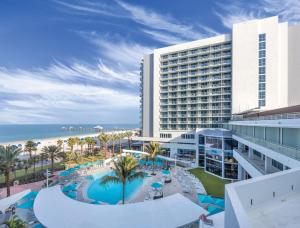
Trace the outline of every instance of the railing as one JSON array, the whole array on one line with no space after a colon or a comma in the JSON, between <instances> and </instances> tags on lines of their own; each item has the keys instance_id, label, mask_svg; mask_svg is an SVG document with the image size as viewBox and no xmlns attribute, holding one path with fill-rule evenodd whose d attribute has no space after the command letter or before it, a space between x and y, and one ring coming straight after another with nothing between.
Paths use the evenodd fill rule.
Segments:
<instances>
[{"instance_id":1,"label":"railing","mask_svg":"<svg viewBox=\"0 0 300 228\"><path fill-rule=\"evenodd\" d=\"M231 119L231 120L235 121L239 121L256 120L271 120L288 119L300 119L300 112L293 112L295 113L290 113L278 114L263 116L248 117L244 117L241 115L233 115Z\"/></svg>"},{"instance_id":2,"label":"railing","mask_svg":"<svg viewBox=\"0 0 300 228\"><path fill-rule=\"evenodd\" d=\"M251 142L262 146L272 150L276 152L280 153L294 159L299 160L300 160L300 149L293 148L277 144L264 140L259 138L255 138L243 135L239 133L233 131L233 134L246 140Z\"/></svg>"},{"instance_id":3,"label":"railing","mask_svg":"<svg viewBox=\"0 0 300 228\"><path fill-rule=\"evenodd\" d=\"M251 159L248 157L248 155L247 151L246 151L239 149L237 149L237 148L233 150L236 152L246 160L260 172L263 174L265 174L264 163L263 159L259 164L257 160Z\"/></svg>"}]
</instances>

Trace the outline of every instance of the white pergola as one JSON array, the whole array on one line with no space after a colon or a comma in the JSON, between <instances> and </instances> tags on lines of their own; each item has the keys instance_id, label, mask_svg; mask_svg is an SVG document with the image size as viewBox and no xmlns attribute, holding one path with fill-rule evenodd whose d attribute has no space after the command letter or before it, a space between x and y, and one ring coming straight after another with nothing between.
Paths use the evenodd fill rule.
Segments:
<instances>
[{"instance_id":1,"label":"white pergola","mask_svg":"<svg viewBox=\"0 0 300 228\"><path fill-rule=\"evenodd\" d=\"M180 194L176 194L161 199L137 203L121 205L97 205L86 203L71 199L62 193L60 186L56 186L45 189L42 189L37 196L34 203L34 213L38 220L45 226L49 228L63 228L67 227L78 228L86 227L93 228L103 227L118 228L122 227L139 228L155 228L159 227L168 228L172 228L184 225L192 222L198 219L199 215L203 213L207 214L207 211Z\"/></svg>"}]
</instances>

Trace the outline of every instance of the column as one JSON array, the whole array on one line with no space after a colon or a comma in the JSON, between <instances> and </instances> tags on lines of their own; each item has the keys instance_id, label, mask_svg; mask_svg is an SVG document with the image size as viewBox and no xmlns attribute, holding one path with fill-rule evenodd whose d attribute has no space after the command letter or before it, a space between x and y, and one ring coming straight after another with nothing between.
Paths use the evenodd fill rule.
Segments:
<instances>
[{"instance_id":1,"label":"column","mask_svg":"<svg viewBox=\"0 0 300 228\"><path fill-rule=\"evenodd\" d=\"M265 173L267 174L272 172L272 159L266 156L265 157Z\"/></svg>"},{"instance_id":2,"label":"column","mask_svg":"<svg viewBox=\"0 0 300 228\"><path fill-rule=\"evenodd\" d=\"M253 159L253 149L249 147L248 156L249 159Z\"/></svg>"}]
</instances>

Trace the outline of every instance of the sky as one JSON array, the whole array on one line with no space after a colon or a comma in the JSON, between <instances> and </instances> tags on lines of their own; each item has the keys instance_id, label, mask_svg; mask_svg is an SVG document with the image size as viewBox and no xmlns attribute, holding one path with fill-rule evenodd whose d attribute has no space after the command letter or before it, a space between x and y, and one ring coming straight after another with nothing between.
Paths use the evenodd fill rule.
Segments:
<instances>
[{"instance_id":1,"label":"sky","mask_svg":"<svg viewBox=\"0 0 300 228\"><path fill-rule=\"evenodd\" d=\"M288 21L291 25L300 22L300 0L186 0L65 0L0 0L0 124L61 123L139 123L139 75L140 61L143 55L151 53L153 49L180 43L209 37L229 32L233 23L270 16L279 15L280 21Z\"/></svg>"}]
</instances>

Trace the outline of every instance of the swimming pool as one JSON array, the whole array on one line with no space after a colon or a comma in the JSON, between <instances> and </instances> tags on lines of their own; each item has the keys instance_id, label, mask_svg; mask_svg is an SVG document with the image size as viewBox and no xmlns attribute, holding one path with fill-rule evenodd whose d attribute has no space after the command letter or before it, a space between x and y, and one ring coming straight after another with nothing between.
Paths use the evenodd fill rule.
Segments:
<instances>
[{"instance_id":1,"label":"swimming pool","mask_svg":"<svg viewBox=\"0 0 300 228\"><path fill-rule=\"evenodd\" d=\"M122 184L120 183L109 183L105 185L100 184L100 180L103 176L107 175L111 175L115 174L111 171L107 171L109 172L100 173L92 176L93 180L87 190L87 195L89 198L98 202L102 202L110 204L117 204L122 198ZM140 178L130 182L127 182L125 189L125 200L130 198L139 188L143 183L144 179Z\"/></svg>"}]
</instances>

